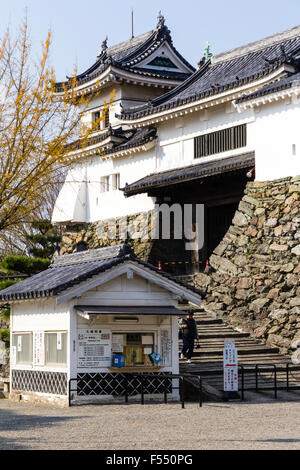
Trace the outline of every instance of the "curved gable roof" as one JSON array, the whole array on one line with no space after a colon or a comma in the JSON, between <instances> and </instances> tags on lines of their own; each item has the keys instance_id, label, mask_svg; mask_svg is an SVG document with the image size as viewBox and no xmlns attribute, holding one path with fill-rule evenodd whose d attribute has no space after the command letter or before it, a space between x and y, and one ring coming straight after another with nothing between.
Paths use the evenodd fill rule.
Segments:
<instances>
[{"instance_id":1,"label":"curved gable roof","mask_svg":"<svg viewBox=\"0 0 300 470\"><path fill-rule=\"evenodd\" d=\"M131 261L140 266L149 269L164 278L199 296L203 296L205 294L191 285L182 282L178 280L171 275L136 257L128 244L124 243L119 245L80 252L56 257L54 261L47 270L43 271L7 288L0 291L0 302L7 302L53 296L58 295L67 289L83 282L91 278L127 261Z\"/></svg>"},{"instance_id":2,"label":"curved gable roof","mask_svg":"<svg viewBox=\"0 0 300 470\"><path fill-rule=\"evenodd\" d=\"M268 75L285 64L290 64L296 67L295 72L299 71L300 41L300 26L287 31L256 42L240 48L219 55L203 64L196 72L185 81L169 92L159 97L152 100L146 105L140 106L123 112L119 118L126 120L136 119L147 115L151 115L183 104L214 95L227 89L232 89L260 78Z\"/></svg>"},{"instance_id":3,"label":"curved gable roof","mask_svg":"<svg viewBox=\"0 0 300 470\"><path fill-rule=\"evenodd\" d=\"M195 71L195 68L190 64L184 58L176 49L173 44L170 32L164 22L164 18L159 16L159 21L156 28L138 36L113 46L107 47L107 39L103 40L101 52L98 54L96 62L84 72L76 76L78 86L94 79L103 73L108 67L112 65L117 68L128 71L140 74L152 75L157 78L167 79L184 80ZM188 72L167 70L167 74L165 69L157 70L151 70L151 68L139 66L140 62L149 56L164 43L168 43L178 60L184 65ZM55 84L57 91L62 90L63 86L68 87L68 81Z\"/></svg>"}]
</instances>

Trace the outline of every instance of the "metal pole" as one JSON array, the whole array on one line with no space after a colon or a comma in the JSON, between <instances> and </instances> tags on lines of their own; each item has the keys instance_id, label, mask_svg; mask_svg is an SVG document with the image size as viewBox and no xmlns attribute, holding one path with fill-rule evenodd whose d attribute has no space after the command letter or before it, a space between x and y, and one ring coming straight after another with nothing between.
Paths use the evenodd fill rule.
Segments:
<instances>
[{"instance_id":1,"label":"metal pole","mask_svg":"<svg viewBox=\"0 0 300 470\"><path fill-rule=\"evenodd\" d=\"M182 408L186 407L185 406L184 399L185 392L185 388L184 377L182 377Z\"/></svg>"},{"instance_id":2,"label":"metal pole","mask_svg":"<svg viewBox=\"0 0 300 470\"><path fill-rule=\"evenodd\" d=\"M164 403L167 404L167 390L168 382L164 376L163 378L165 387L164 390ZM172 384L172 380L171 378L171 382Z\"/></svg>"},{"instance_id":3,"label":"metal pole","mask_svg":"<svg viewBox=\"0 0 300 470\"><path fill-rule=\"evenodd\" d=\"M286 366L286 375L287 389L285 390L289 391L289 363L287 363Z\"/></svg>"},{"instance_id":4,"label":"metal pole","mask_svg":"<svg viewBox=\"0 0 300 470\"><path fill-rule=\"evenodd\" d=\"M244 401L244 368L241 364L240 368L241 366L241 393L242 391L241 396L241 400Z\"/></svg>"},{"instance_id":5,"label":"metal pole","mask_svg":"<svg viewBox=\"0 0 300 470\"><path fill-rule=\"evenodd\" d=\"M274 398L277 398L277 369L275 364L274 367Z\"/></svg>"},{"instance_id":6,"label":"metal pole","mask_svg":"<svg viewBox=\"0 0 300 470\"><path fill-rule=\"evenodd\" d=\"M71 407L71 381L72 379L69 380L68 389L68 395L69 393L68 397L69 407Z\"/></svg>"},{"instance_id":7,"label":"metal pole","mask_svg":"<svg viewBox=\"0 0 300 470\"><path fill-rule=\"evenodd\" d=\"M127 376L125 373L124 377L125 385L125 403L128 403L128 383Z\"/></svg>"},{"instance_id":8,"label":"metal pole","mask_svg":"<svg viewBox=\"0 0 300 470\"><path fill-rule=\"evenodd\" d=\"M144 389L143 376L141 376L141 404L145 405L144 404Z\"/></svg>"},{"instance_id":9,"label":"metal pole","mask_svg":"<svg viewBox=\"0 0 300 470\"><path fill-rule=\"evenodd\" d=\"M199 407L202 407L202 379L200 375L199 378Z\"/></svg>"},{"instance_id":10,"label":"metal pole","mask_svg":"<svg viewBox=\"0 0 300 470\"><path fill-rule=\"evenodd\" d=\"M134 38L134 33L133 18L133 10L132 8L131 15L131 25L132 29L131 27L132 31L132 38Z\"/></svg>"},{"instance_id":11,"label":"metal pole","mask_svg":"<svg viewBox=\"0 0 300 470\"><path fill-rule=\"evenodd\" d=\"M258 392L258 365L256 364L255 368L255 372L256 378L255 377L256 387L256 392Z\"/></svg>"}]
</instances>

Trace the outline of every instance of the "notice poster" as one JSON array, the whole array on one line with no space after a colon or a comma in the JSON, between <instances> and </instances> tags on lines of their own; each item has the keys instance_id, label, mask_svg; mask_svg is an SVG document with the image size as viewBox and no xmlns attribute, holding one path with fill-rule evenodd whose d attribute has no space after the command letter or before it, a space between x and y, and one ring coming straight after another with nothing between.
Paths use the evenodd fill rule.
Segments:
<instances>
[{"instance_id":1,"label":"notice poster","mask_svg":"<svg viewBox=\"0 0 300 470\"><path fill-rule=\"evenodd\" d=\"M42 331L37 331L33 333L33 364L36 365L44 365L44 355L45 357L44 351L45 353L44 346L44 332Z\"/></svg>"},{"instance_id":2,"label":"notice poster","mask_svg":"<svg viewBox=\"0 0 300 470\"><path fill-rule=\"evenodd\" d=\"M224 341L223 360L224 382L224 391L227 392L234 391L238 391L238 362L237 351L234 341Z\"/></svg>"},{"instance_id":3,"label":"notice poster","mask_svg":"<svg viewBox=\"0 0 300 470\"><path fill-rule=\"evenodd\" d=\"M111 366L111 332L107 329L98 329L92 328L90 329L78 329L77 341L78 343L78 368L92 368L107 367Z\"/></svg>"},{"instance_id":4,"label":"notice poster","mask_svg":"<svg viewBox=\"0 0 300 470\"><path fill-rule=\"evenodd\" d=\"M123 335L119 335L115 334L112 337L112 352L117 353L123 353L124 346L123 341Z\"/></svg>"},{"instance_id":5,"label":"notice poster","mask_svg":"<svg viewBox=\"0 0 300 470\"><path fill-rule=\"evenodd\" d=\"M0 341L0 364L5 364L6 360L6 351L5 342L1 340Z\"/></svg>"},{"instance_id":6,"label":"notice poster","mask_svg":"<svg viewBox=\"0 0 300 470\"><path fill-rule=\"evenodd\" d=\"M62 350L62 334L63 333L59 332L57 334L57 350Z\"/></svg>"},{"instance_id":7,"label":"notice poster","mask_svg":"<svg viewBox=\"0 0 300 470\"><path fill-rule=\"evenodd\" d=\"M10 351L10 360L12 365L16 365L17 348L16 346L11 346Z\"/></svg>"},{"instance_id":8,"label":"notice poster","mask_svg":"<svg viewBox=\"0 0 300 470\"><path fill-rule=\"evenodd\" d=\"M142 344L145 345L152 345L153 343L153 336L151 335L142 335Z\"/></svg>"},{"instance_id":9,"label":"notice poster","mask_svg":"<svg viewBox=\"0 0 300 470\"><path fill-rule=\"evenodd\" d=\"M161 356L162 360L159 365L170 366L171 364L172 347L172 343L170 335L170 330L168 329L162 329L160 334L161 338Z\"/></svg>"}]
</instances>

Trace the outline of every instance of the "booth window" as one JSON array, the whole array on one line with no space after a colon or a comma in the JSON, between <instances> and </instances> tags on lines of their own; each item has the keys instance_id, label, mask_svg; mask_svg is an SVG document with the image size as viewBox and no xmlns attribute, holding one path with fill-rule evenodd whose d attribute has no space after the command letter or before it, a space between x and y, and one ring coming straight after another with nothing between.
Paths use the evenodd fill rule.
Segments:
<instances>
[{"instance_id":1,"label":"booth window","mask_svg":"<svg viewBox=\"0 0 300 470\"><path fill-rule=\"evenodd\" d=\"M152 361L150 355L154 352L154 333L135 333L115 333L112 335L113 353L123 353L125 357L125 366L142 366L147 365L149 366L154 365Z\"/></svg>"},{"instance_id":2,"label":"booth window","mask_svg":"<svg viewBox=\"0 0 300 470\"><path fill-rule=\"evenodd\" d=\"M45 364L48 365L58 365L62 366L67 364L67 332L45 332L45 353L46 351Z\"/></svg>"},{"instance_id":3,"label":"booth window","mask_svg":"<svg viewBox=\"0 0 300 470\"><path fill-rule=\"evenodd\" d=\"M32 364L32 333L28 332L24 333L14 333L12 336L12 345L16 347L16 364Z\"/></svg>"}]
</instances>

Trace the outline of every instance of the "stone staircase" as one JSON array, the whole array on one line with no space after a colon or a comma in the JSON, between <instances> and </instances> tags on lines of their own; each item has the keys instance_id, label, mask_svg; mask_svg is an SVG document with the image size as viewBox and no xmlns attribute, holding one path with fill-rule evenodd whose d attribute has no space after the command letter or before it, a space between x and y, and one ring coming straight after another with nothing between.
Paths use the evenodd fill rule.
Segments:
<instances>
[{"instance_id":1,"label":"stone staircase","mask_svg":"<svg viewBox=\"0 0 300 470\"><path fill-rule=\"evenodd\" d=\"M223 397L223 354L224 340L234 340L238 353L238 363L245 366L245 374L244 381L245 387L255 387L255 376L251 367L252 371L247 374L247 366L259 364L271 364L282 365L282 371L279 370L277 376L279 386L286 383L286 376L284 368L287 363L292 364L290 356L280 354L279 349L275 347L268 346L257 340L251 338L249 333L243 333L235 330L216 315L210 314L201 309L194 309L194 318L197 324L199 339L199 348L195 342L193 361L191 365L184 360L180 360L180 373L185 373L201 375L205 394L208 399L219 399ZM259 379L261 386L273 386L272 365L269 370L260 374ZM293 383L300 386L300 370L293 372L289 380ZM179 340L179 348L181 351L182 341ZM197 387L198 380L192 380ZM300 391L298 393L300 397Z\"/></svg>"}]
</instances>

